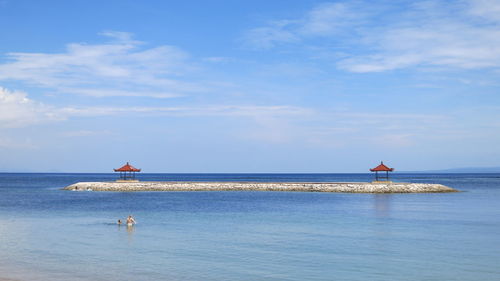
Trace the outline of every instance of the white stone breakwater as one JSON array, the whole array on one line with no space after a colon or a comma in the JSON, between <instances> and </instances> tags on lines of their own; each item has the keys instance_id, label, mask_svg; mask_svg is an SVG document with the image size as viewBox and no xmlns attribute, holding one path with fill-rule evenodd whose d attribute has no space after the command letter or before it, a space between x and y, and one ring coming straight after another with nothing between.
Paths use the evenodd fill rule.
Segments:
<instances>
[{"instance_id":1,"label":"white stone breakwater","mask_svg":"<svg viewBox=\"0 0 500 281\"><path fill-rule=\"evenodd\" d=\"M82 191L117 191L121 192L136 191L285 191L308 192L333 192L356 193L428 193L451 192L457 192L458 190L439 184L415 183L379 183L357 182L175 182L146 181L142 182L81 182L70 185L64 188L65 190Z\"/></svg>"}]
</instances>

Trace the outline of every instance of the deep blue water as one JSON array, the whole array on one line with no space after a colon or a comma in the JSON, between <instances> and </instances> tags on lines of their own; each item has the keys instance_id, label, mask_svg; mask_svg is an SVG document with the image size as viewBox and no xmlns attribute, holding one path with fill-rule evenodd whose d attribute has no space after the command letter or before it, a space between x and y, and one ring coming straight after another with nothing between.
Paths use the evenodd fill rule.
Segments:
<instances>
[{"instance_id":1,"label":"deep blue water","mask_svg":"<svg viewBox=\"0 0 500 281\"><path fill-rule=\"evenodd\" d=\"M61 191L62 187L76 182L114 180L115 174L0 174L0 277L21 280L274 280L500 280L500 174L395 174L392 180L401 181L441 183L464 191L459 193L415 194L367 194L272 192L84 192ZM242 181L371 181L373 176L368 174L142 174L138 177L143 180ZM132 213L139 223L132 228L115 225L116 220Z\"/></svg>"}]
</instances>

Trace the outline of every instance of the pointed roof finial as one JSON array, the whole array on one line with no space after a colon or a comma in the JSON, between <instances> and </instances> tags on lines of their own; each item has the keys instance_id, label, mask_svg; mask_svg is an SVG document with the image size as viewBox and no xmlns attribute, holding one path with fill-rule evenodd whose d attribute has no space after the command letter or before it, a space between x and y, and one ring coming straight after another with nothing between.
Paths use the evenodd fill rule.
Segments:
<instances>
[{"instance_id":1,"label":"pointed roof finial","mask_svg":"<svg viewBox=\"0 0 500 281\"><path fill-rule=\"evenodd\" d=\"M380 171L388 171L392 172L394 169L395 168L391 168L387 167L384 163L383 165L383 161L381 161L381 164L376 167L372 169L369 170L373 172Z\"/></svg>"}]
</instances>

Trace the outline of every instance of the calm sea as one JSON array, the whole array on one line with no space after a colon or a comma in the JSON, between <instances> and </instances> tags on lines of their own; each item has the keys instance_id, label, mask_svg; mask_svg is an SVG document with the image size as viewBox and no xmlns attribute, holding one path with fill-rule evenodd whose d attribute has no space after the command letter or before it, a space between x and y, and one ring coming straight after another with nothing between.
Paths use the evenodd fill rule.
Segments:
<instances>
[{"instance_id":1,"label":"calm sea","mask_svg":"<svg viewBox=\"0 0 500 281\"><path fill-rule=\"evenodd\" d=\"M61 191L62 187L76 182L114 180L116 174L4 174L0 175L0 279L73 281L80 280L367 280L500 280L500 174L394 174L394 181L403 181L441 183L464 191L459 193L427 194L388 194L384 195L328 193L276 192L83 192ZM369 181L373 176L366 174L140 174L142 180L244 181ZM132 228L115 225L117 219L123 219L131 213L139 223Z\"/></svg>"}]
</instances>

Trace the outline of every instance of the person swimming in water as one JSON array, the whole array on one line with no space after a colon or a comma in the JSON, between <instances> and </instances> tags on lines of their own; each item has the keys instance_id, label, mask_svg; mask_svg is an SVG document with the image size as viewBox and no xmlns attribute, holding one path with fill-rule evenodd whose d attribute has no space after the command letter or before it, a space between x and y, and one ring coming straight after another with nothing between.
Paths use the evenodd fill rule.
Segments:
<instances>
[{"instance_id":1,"label":"person swimming in water","mask_svg":"<svg viewBox=\"0 0 500 281\"><path fill-rule=\"evenodd\" d=\"M118 219L117 223L118 225L122 225L122 223L121 219Z\"/></svg>"},{"instance_id":2,"label":"person swimming in water","mask_svg":"<svg viewBox=\"0 0 500 281\"><path fill-rule=\"evenodd\" d=\"M129 215L126 221L127 226L131 226L135 224L136 224L136 222L132 216L130 215Z\"/></svg>"}]
</instances>

